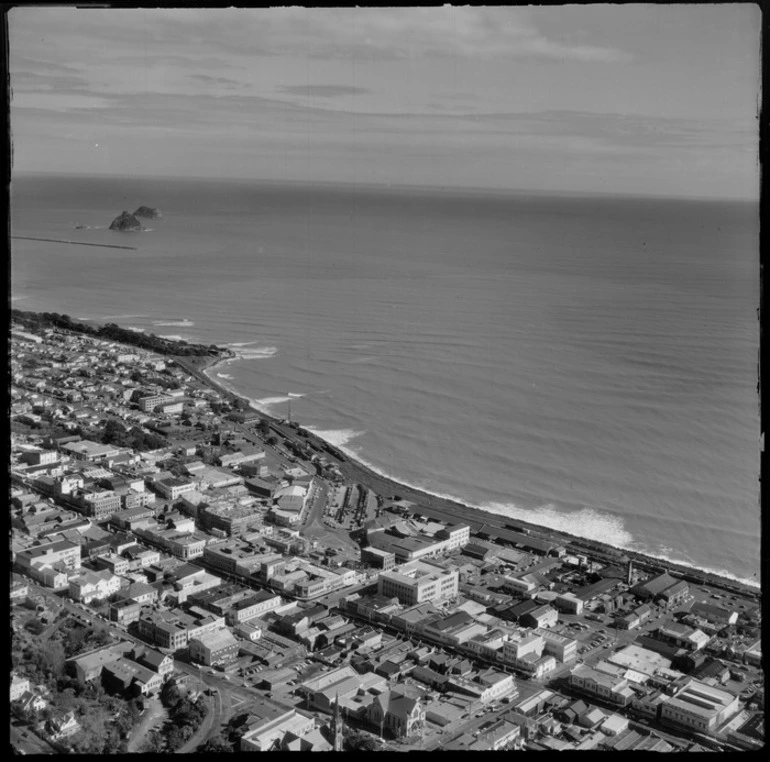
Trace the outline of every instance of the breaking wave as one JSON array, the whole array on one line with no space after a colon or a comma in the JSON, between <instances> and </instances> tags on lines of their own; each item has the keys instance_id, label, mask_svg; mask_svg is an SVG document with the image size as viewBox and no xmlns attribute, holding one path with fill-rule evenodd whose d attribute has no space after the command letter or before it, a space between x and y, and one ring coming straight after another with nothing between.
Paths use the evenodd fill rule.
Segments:
<instances>
[{"instance_id":1,"label":"breaking wave","mask_svg":"<svg viewBox=\"0 0 770 762\"><path fill-rule=\"evenodd\" d=\"M623 520L619 517L600 512L590 507L584 507L576 511L564 511L549 503L537 508L523 508L511 503L492 503L478 505L479 509L492 513L520 520L535 525L543 526L575 536L600 542L619 548L631 549L631 545L634 541L633 535L625 529Z\"/></svg>"},{"instance_id":2,"label":"breaking wave","mask_svg":"<svg viewBox=\"0 0 770 762\"><path fill-rule=\"evenodd\" d=\"M367 433L364 431L356 431L351 429L329 430L319 430L309 426L308 425L307 429L320 438L332 445L341 448L353 439ZM356 454L356 459L361 460Z\"/></svg>"},{"instance_id":3,"label":"breaking wave","mask_svg":"<svg viewBox=\"0 0 770 762\"><path fill-rule=\"evenodd\" d=\"M152 321L154 326L163 327L193 327L196 323L186 318L181 319L161 320Z\"/></svg>"},{"instance_id":4,"label":"breaking wave","mask_svg":"<svg viewBox=\"0 0 770 762\"><path fill-rule=\"evenodd\" d=\"M274 356L279 352L277 347L266 346L252 349L236 348L233 350L237 356L237 359L247 360L262 359L266 359Z\"/></svg>"},{"instance_id":5,"label":"breaking wave","mask_svg":"<svg viewBox=\"0 0 770 762\"><path fill-rule=\"evenodd\" d=\"M286 403L292 399L307 396L303 393L292 393L291 395L268 397L255 400L250 400L257 406L262 408L278 404Z\"/></svg>"}]
</instances>

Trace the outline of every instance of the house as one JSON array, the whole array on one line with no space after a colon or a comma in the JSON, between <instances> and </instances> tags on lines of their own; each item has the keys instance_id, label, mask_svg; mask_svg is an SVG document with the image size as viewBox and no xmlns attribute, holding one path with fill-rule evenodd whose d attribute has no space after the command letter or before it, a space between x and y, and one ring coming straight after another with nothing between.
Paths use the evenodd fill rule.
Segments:
<instances>
[{"instance_id":1,"label":"house","mask_svg":"<svg viewBox=\"0 0 770 762\"><path fill-rule=\"evenodd\" d=\"M69 581L69 595L73 600L88 603L95 599L104 599L119 591L121 586L121 579L106 568L95 572L87 571L82 573L75 579Z\"/></svg>"},{"instance_id":2,"label":"house","mask_svg":"<svg viewBox=\"0 0 770 762\"><path fill-rule=\"evenodd\" d=\"M17 700L17 706L24 712L35 712L42 711L49 703L40 695L31 691L25 691Z\"/></svg>"},{"instance_id":3,"label":"house","mask_svg":"<svg viewBox=\"0 0 770 762\"><path fill-rule=\"evenodd\" d=\"M71 711L66 714L52 717L47 721L45 727L48 733L56 740L70 736L76 733L80 730L80 725L75 718L75 713Z\"/></svg>"},{"instance_id":4,"label":"house","mask_svg":"<svg viewBox=\"0 0 770 762\"><path fill-rule=\"evenodd\" d=\"M10 701L14 701L21 697L24 693L29 691L30 687L30 683L29 679L21 677L17 675L13 675L10 688Z\"/></svg>"}]
</instances>

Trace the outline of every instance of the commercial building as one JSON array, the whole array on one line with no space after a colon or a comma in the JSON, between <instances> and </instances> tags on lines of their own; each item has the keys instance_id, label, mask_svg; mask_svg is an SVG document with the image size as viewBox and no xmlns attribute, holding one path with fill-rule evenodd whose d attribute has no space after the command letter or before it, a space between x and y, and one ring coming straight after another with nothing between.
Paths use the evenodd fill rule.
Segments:
<instances>
[{"instance_id":1,"label":"commercial building","mask_svg":"<svg viewBox=\"0 0 770 762\"><path fill-rule=\"evenodd\" d=\"M70 571L74 571L80 567L81 561L80 545L66 540L61 540L38 546L31 547L17 553L16 562L22 572L27 572L34 567L61 565Z\"/></svg>"},{"instance_id":2,"label":"commercial building","mask_svg":"<svg viewBox=\"0 0 770 762\"><path fill-rule=\"evenodd\" d=\"M607 702L622 706L628 705L634 697L633 691L629 688L627 679L599 671L584 664L578 664L570 670L569 685L573 688L589 696L594 696Z\"/></svg>"},{"instance_id":3,"label":"commercial building","mask_svg":"<svg viewBox=\"0 0 770 762\"><path fill-rule=\"evenodd\" d=\"M402 603L406 605L413 605L420 602L443 600L455 597L458 593L459 581L459 574L456 568L448 570L429 562L414 561L403 565L393 570L382 572L378 578L378 594L387 597L396 597Z\"/></svg>"},{"instance_id":4,"label":"commercial building","mask_svg":"<svg viewBox=\"0 0 770 762\"><path fill-rule=\"evenodd\" d=\"M176 500L186 493L191 492L195 489L195 482L187 481L171 477L155 480L152 486L165 498L171 500Z\"/></svg>"},{"instance_id":5,"label":"commercial building","mask_svg":"<svg viewBox=\"0 0 770 762\"><path fill-rule=\"evenodd\" d=\"M82 507L83 513L87 516L100 520L108 518L114 513L122 509L121 496L110 490L80 490L74 497L75 501Z\"/></svg>"},{"instance_id":6,"label":"commercial building","mask_svg":"<svg viewBox=\"0 0 770 762\"><path fill-rule=\"evenodd\" d=\"M221 629L204 633L188 641L188 646L192 660L208 666L225 662L234 658L238 652L238 642L228 629Z\"/></svg>"},{"instance_id":7,"label":"commercial building","mask_svg":"<svg viewBox=\"0 0 770 762\"><path fill-rule=\"evenodd\" d=\"M738 697L730 693L691 679L672 698L661 705L660 718L662 722L684 729L691 730L706 734L712 734L725 722L738 712L740 705Z\"/></svg>"}]
</instances>

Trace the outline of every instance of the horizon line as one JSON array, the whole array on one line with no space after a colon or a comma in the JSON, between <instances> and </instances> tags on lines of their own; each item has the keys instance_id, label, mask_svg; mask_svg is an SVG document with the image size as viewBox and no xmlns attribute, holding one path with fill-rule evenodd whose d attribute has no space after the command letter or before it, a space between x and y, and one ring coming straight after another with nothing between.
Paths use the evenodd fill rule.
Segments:
<instances>
[{"instance_id":1,"label":"horizon line","mask_svg":"<svg viewBox=\"0 0 770 762\"><path fill-rule=\"evenodd\" d=\"M544 189L493 187L438 184L434 185L427 184L338 180L300 180L264 177L228 177L193 175L137 175L46 170L12 170L8 187L13 185L14 176L112 178L118 180L169 180L272 184L292 186L327 186L356 188L436 191L444 193L469 193L503 195L532 195L554 197L564 197L587 196L591 197L706 202L749 203L760 203L760 192L755 196L697 196L619 191L614 192L565 189Z\"/></svg>"}]
</instances>

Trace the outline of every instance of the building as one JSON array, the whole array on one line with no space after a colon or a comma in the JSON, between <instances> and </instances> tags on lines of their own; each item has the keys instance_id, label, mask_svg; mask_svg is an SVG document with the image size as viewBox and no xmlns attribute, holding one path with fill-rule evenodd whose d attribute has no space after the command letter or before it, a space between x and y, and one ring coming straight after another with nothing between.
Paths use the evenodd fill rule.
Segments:
<instances>
[{"instance_id":1,"label":"building","mask_svg":"<svg viewBox=\"0 0 770 762\"><path fill-rule=\"evenodd\" d=\"M388 690L386 678L372 672L357 673L350 665L345 665L304 682L298 689L301 694L307 697L309 706L331 713L337 705L345 716L363 719L367 709L374 697Z\"/></svg>"},{"instance_id":2,"label":"building","mask_svg":"<svg viewBox=\"0 0 770 762\"><path fill-rule=\"evenodd\" d=\"M282 741L289 734L299 739L312 733L315 728L314 718L300 713L295 709L288 709L277 707L261 708L261 717L241 736L240 747L241 752L256 751L267 751L279 748Z\"/></svg>"},{"instance_id":3,"label":"building","mask_svg":"<svg viewBox=\"0 0 770 762\"><path fill-rule=\"evenodd\" d=\"M390 571L395 567L396 563L395 554L378 548L370 547L361 550L361 561L369 566L381 569L385 571Z\"/></svg>"},{"instance_id":4,"label":"building","mask_svg":"<svg viewBox=\"0 0 770 762\"><path fill-rule=\"evenodd\" d=\"M635 695L628 686L628 680L624 678L602 672L583 664L578 664L570 670L569 683L570 687L590 696L599 698L607 702L621 706L625 706L629 704Z\"/></svg>"},{"instance_id":5,"label":"building","mask_svg":"<svg viewBox=\"0 0 770 762\"><path fill-rule=\"evenodd\" d=\"M443 600L455 597L458 593L459 585L459 574L457 569L446 570L438 565L425 561L414 561L403 565L394 570L382 572L378 578L378 594L387 597L396 597L402 603L406 605L412 605L426 601L432 601Z\"/></svg>"},{"instance_id":6,"label":"building","mask_svg":"<svg viewBox=\"0 0 770 762\"><path fill-rule=\"evenodd\" d=\"M418 699L402 694L396 690L390 690L376 696L369 707L366 717L371 724L382 732L386 731L398 738L406 737L420 731L424 727L426 712Z\"/></svg>"},{"instance_id":7,"label":"building","mask_svg":"<svg viewBox=\"0 0 770 762\"><path fill-rule=\"evenodd\" d=\"M169 500L176 500L186 493L191 492L195 489L195 483L190 481L186 481L172 477L160 479L153 482L153 487L164 497Z\"/></svg>"},{"instance_id":8,"label":"building","mask_svg":"<svg viewBox=\"0 0 770 762\"><path fill-rule=\"evenodd\" d=\"M75 499L82 508L85 515L100 520L108 518L116 512L121 510L122 504L120 495L110 490L81 490L75 495Z\"/></svg>"},{"instance_id":9,"label":"building","mask_svg":"<svg viewBox=\"0 0 770 762\"><path fill-rule=\"evenodd\" d=\"M542 605L522 615L519 619L521 625L527 627L540 629L550 627L556 624L558 620L558 611L549 605Z\"/></svg>"},{"instance_id":10,"label":"building","mask_svg":"<svg viewBox=\"0 0 770 762\"><path fill-rule=\"evenodd\" d=\"M117 575L124 575L128 573L129 569L129 560L120 555L113 553L107 553L98 556L93 560L98 569L106 569Z\"/></svg>"},{"instance_id":11,"label":"building","mask_svg":"<svg viewBox=\"0 0 770 762\"><path fill-rule=\"evenodd\" d=\"M232 660L238 653L238 641L228 629L223 628L202 634L188 641L188 645L191 658L195 661L210 666Z\"/></svg>"},{"instance_id":12,"label":"building","mask_svg":"<svg viewBox=\"0 0 770 762\"><path fill-rule=\"evenodd\" d=\"M157 394L141 397L137 400L138 408L143 412L152 412L161 407L179 402L175 397L170 395Z\"/></svg>"},{"instance_id":13,"label":"building","mask_svg":"<svg viewBox=\"0 0 770 762\"><path fill-rule=\"evenodd\" d=\"M30 690L30 683L29 679L21 677L17 675L13 675L10 688L10 701L14 701L18 699L26 692Z\"/></svg>"},{"instance_id":14,"label":"building","mask_svg":"<svg viewBox=\"0 0 770 762\"><path fill-rule=\"evenodd\" d=\"M69 581L69 596L76 601L88 603L96 599L105 599L119 591L121 586L121 578L113 574L106 568L99 571L85 571L76 578Z\"/></svg>"},{"instance_id":15,"label":"building","mask_svg":"<svg viewBox=\"0 0 770 762\"><path fill-rule=\"evenodd\" d=\"M126 627L133 622L138 621L141 615L142 606L139 602L129 599L121 599L109 605L109 616L110 620Z\"/></svg>"},{"instance_id":16,"label":"building","mask_svg":"<svg viewBox=\"0 0 770 762\"><path fill-rule=\"evenodd\" d=\"M56 564L61 564L69 570L74 571L80 567L81 561L80 545L66 540L62 540L31 547L17 553L16 562L22 572L29 572L33 567L52 566Z\"/></svg>"},{"instance_id":17,"label":"building","mask_svg":"<svg viewBox=\"0 0 770 762\"><path fill-rule=\"evenodd\" d=\"M127 658L121 657L104 666L104 677L106 682L128 693L147 696L153 695L161 688L163 681L163 675L137 662Z\"/></svg>"},{"instance_id":18,"label":"building","mask_svg":"<svg viewBox=\"0 0 770 762\"><path fill-rule=\"evenodd\" d=\"M547 629L535 629L535 634L541 636L543 640L543 649L544 653L552 655L560 662L565 663L577 658L578 650L578 644L577 640L558 634Z\"/></svg>"},{"instance_id":19,"label":"building","mask_svg":"<svg viewBox=\"0 0 770 762\"><path fill-rule=\"evenodd\" d=\"M656 637L665 642L690 651L697 651L703 649L710 642L710 637L700 630L688 626L680 623L670 622L659 627L656 632Z\"/></svg>"},{"instance_id":20,"label":"building","mask_svg":"<svg viewBox=\"0 0 770 762\"><path fill-rule=\"evenodd\" d=\"M669 606L677 605L689 596L689 586L665 572L655 577L638 584L631 589L632 593L643 601L662 600Z\"/></svg>"},{"instance_id":21,"label":"building","mask_svg":"<svg viewBox=\"0 0 770 762\"><path fill-rule=\"evenodd\" d=\"M84 460L93 461L116 457L126 450L112 445L106 445L86 440L75 441L61 445L60 449L61 451L77 460L86 461Z\"/></svg>"},{"instance_id":22,"label":"building","mask_svg":"<svg viewBox=\"0 0 770 762\"><path fill-rule=\"evenodd\" d=\"M660 718L662 722L681 728L707 734L714 734L719 727L738 712L740 705L738 697L730 693L691 679L670 699L661 705Z\"/></svg>"},{"instance_id":23,"label":"building","mask_svg":"<svg viewBox=\"0 0 770 762\"><path fill-rule=\"evenodd\" d=\"M121 642L115 645L103 647L71 659L67 663L74 671L78 681L83 684L101 676L104 666L123 656L132 649L133 644L126 642Z\"/></svg>"}]
</instances>

